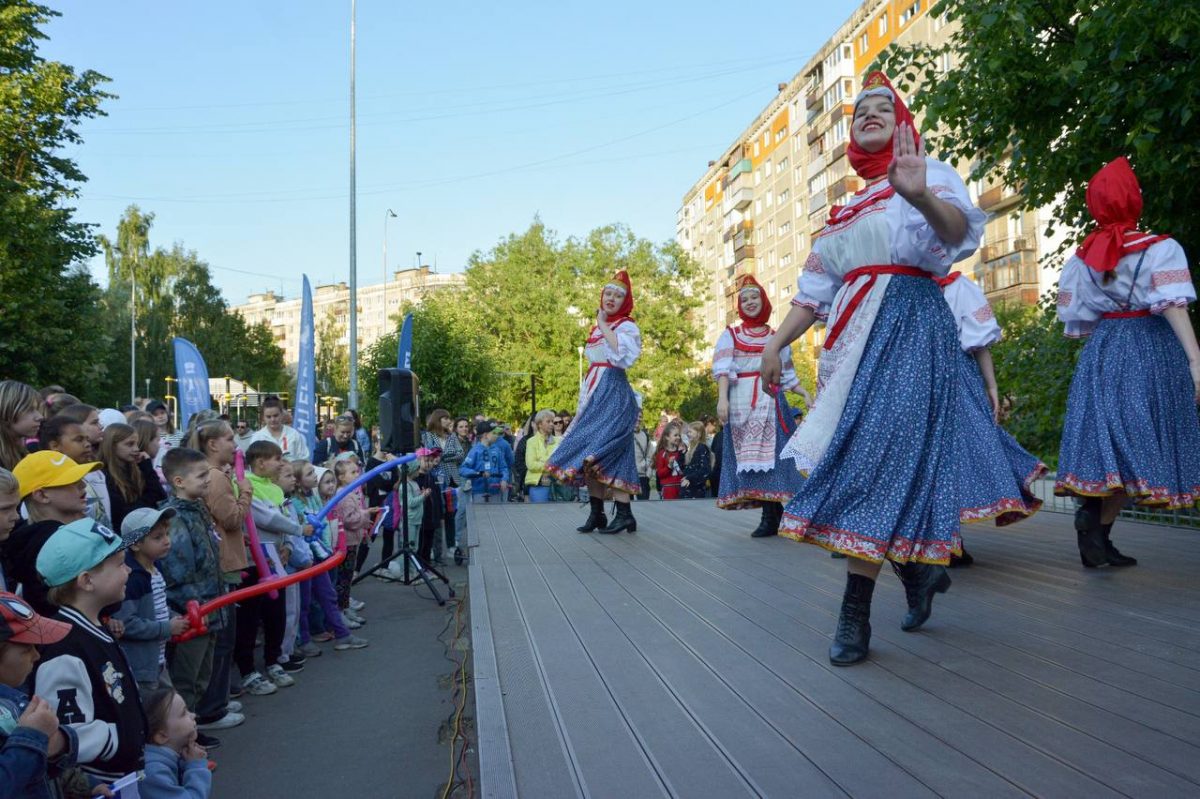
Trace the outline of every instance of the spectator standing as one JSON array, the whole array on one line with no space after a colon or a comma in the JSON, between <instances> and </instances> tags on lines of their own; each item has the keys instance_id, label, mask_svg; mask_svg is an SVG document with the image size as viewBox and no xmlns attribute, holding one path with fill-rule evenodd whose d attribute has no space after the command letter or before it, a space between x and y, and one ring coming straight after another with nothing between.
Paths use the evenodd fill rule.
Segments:
<instances>
[{"instance_id":1,"label":"spectator standing","mask_svg":"<svg viewBox=\"0 0 1200 799\"><path fill-rule=\"evenodd\" d=\"M244 419L238 419L233 427L234 431L234 438L236 447L244 453L247 449L254 439L255 432L250 427L249 421Z\"/></svg>"},{"instance_id":2,"label":"spectator standing","mask_svg":"<svg viewBox=\"0 0 1200 799\"><path fill-rule=\"evenodd\" d=\"M331 467L333 459L345 453L349 453L353 455L359 464L360 468L365 466L367 459L366 453L370 450L363 450L355 435L354 417L347 413L339 416L334 420L334 431L331 437L324 438L316 445L311 461L316 465Z\"/></svg>"},{"instance_id":3,"label":"spectator standing","mask_svg":"<svg viewBox=\"0 0 1200 799\"><path fill-rule=\"evenodd\" d=\"M653 462L653 450L650 436L644 427L642 411L640 407L633 436L634 440L635 458L641 489L637 496L639 500L644 501L649 499L650 491L650 472Z\"/></svg>"},{"instance_id":4,"label":"spectator standing","mask_svg":"<svg viewBox=\"0 0 1200 799\"><path fill-rule=\"evenodd\" d=\"M707 494L707 481L711 468L711 451L706 441L706 432L704 422L697 421L689 424L690 434L684 468L684 479L681 484L683 497L691 499L704 498Z\"/></svg>"},{"instance_id":5,"label":"spectator standing","mask_svg":"<svg viewBox=\"0 0 1200 799\"><path fill-rule=\"evenodd\" d=\"M0 467L12 470L28 453L26 442L37 437L39 428L43 419L42 411L43 405L41 395L32 387L17 381L5 380L0 382Z\"/></svg>"},{"instance_id":6,"label":"spectator standing","mask_svg":"<svg viewBox=\"0 0 1200 799\"><path fill-rule=\"evenodd\" d=\"M490 495L497 494L502 502L506 499L511 479L511 449L505 452L507 445L503 444L493 423L485 420L476 425L476 440L460 467L460 474L464 479L464 490L468 486L474 502L485 501Z\"/></svg>"},{"instance_id":7,"label":"spectator standing","mask_svg":"<svg viewBox=\"0 0 1200 799\"><path fill-rule=\"evenodd\" d=\"M532 431L522 439L521 446L525 469L524 484L527 488L535 486L552 486L553 479L544 473L545 464L556 447L560 439L553 434L554 411L550 410L541 410L532 420Z\"/></svg>"},{"instance_id":8,"label":"spectator standing","mask_svg":"<svg viewBox=\"0 0 1200 799\"><path fill-rule=\"evenodd\" d=\"M678 422L672 421L666 425L656 447L655 460L655 467L660 496L664 500L673 500L680 498L680 490L684 475L684 468L685 451L682 439L682 429Z\"/></svg>"},{"instance_id":9,"label":"spectator standing","mask_svg":"<svg viewBox=\"0 0 1200 799\"><path fill-rule=\"evenodd\" d=\"M63 409L58 415L74 421L80 425L90 444L89 463L98 461L100 448L103 438L103 431L99 423L99 412L97 408L83 403L78 403ZM98 470L88 474L84 479L87 489L87 515L111 529L111 504L105 475Z\"/></svg>"},{"instance_id":10,"label":"spectator standing","mask_svg":"<svg viewBox=\"0 0 1200 799\"><path fill-rule=\"evenodd\" d=\"M266 441L274 444L281 449L283 460L310 460L309 447L303 436L291 426L284 423L284 407L278 397L270 396L263 401L260 411L261 428L252 436L252 441Z\"/></svg>"},{"instance_id":11,"label":"spectator standing","mask_svg":"<svg viewBox=\"0 0 1200 799\"><path fill-rule=\"evenodd\" d=\"M514 454L513 473L514 483L518 488L516 493L518 500L522 500L527 492L527 485L526 478L528 471L526 460L528 441L534 430L536 414L530 416L519 432L519 438L516 443ZM536 480L532 485L537 485Z\"/></svg>"},{"instance_id":12,"label":"spectator standing","mask_svg":"<svg viewBox=\"0 0 1200 799\"><path fill-rule=\"evenodd\" d=\"M355 409L348 409L347 413L354 419L355 425L354 436L362 453L369 453L373 452L374 445L371 434L363 424L360 413Z\"/></svg>"}]
</instances>

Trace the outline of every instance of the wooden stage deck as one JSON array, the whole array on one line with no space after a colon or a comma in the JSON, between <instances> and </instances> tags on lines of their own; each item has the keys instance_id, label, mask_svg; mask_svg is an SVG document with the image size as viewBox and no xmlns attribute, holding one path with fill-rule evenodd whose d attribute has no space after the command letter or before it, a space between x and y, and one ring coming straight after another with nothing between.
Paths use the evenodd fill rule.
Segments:
<instances>
[{"instance_id":1,"label":"wooden stage deck","mask_svg":"<svg viewBox=\"0 0 1200 799\"><path fill-rule=\"evenodd\" d=\"M1200 537L1195 531L1120 522L1115 541L1141 564L1128 570L1084 570L1078 562L1070 516L1045 512L1013 528L967 527L964 534L978 565L952 572L954 583L923 630L909 635L898 630L905 603L899 582L888 570L875 593L871 660L854 668L832 668L826 657L844 582L844 564L818 549L778 538L750 540L758 512L721 512L712 501L651 502L634 505L640 532L615 536L575 533L587 510L578 504L472 506L470 587L482 793L484 797L807 797L1200 796Z\"/></svg>"}]
</instances>

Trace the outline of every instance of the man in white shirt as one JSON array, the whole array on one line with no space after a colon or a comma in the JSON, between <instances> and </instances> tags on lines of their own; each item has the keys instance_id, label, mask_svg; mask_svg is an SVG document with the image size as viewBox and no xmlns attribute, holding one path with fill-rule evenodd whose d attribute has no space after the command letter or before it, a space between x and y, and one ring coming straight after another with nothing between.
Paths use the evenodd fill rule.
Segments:
<instances>
[{"instance_id":1,"label":"man in white shirt","mask_svg":"<svg viewBox=\"0 0 1200 799\"><path fill-rule=\"evenodd\" d=\"M310 450L303 436L294 428L284 423L284 410L282 402L276 397L269 397L263 401L260 409L262 426L252 437L251 442L261 440L269 441L279 446L283 453L284 459L288 461L309 460Z\"/></svg>"},{"instance_id":2,"label":"man in white shirt","mask_svg":"<svg viewBox=\"0 0 1200 799\"><path fill-rule=\"evenodd\" d=\"M244 453L254 439L255 431L251 430L247 420L238 420L234 425L234 438L236 447Z\"/></svg>"}]
</instances>

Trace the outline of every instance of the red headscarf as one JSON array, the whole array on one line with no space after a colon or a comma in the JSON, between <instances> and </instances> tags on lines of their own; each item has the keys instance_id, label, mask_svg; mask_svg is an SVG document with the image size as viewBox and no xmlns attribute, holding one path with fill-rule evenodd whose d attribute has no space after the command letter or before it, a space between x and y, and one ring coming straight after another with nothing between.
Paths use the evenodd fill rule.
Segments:
<instances>
[{"instance_id":1,"label":"red headscarf","mask_svg":"<svg viewBox=\"0 0 1200 799\"><path fill-rule=\"evenodd\" d=\"M851 166L859 176L866 180L877 178L886 174L893 155L893 147L894 135L883 148L874 153L866 151L855 141L853 129L851 124L850 141L847 152ZM855 107L868 96L890 93L894 108L896 126L906 122L912 127L914 143L919 145L920 141L913 116L901 97L893 87L886 75L879 71L873 71L865 78L862 91L855 100Z\"/></svg>"},{"instance_id":2,"label":"red headscarf","mask_svg":"<svg viewBox=\"0 0 1200 799\"><path fill-rule=\"evenodd\" d=\"M633 294L629 275L623 270L619 270L612 279L604 285L614 284L624 286L626 293L624 299L616 313L608 316L606 322L611 327L615 327L618 323L629 319L633 308ZM591 329L587 340L589 344L594 344L602 338L598 326L593 325ZM603 286L601 292L601 304L603 300Z\"/></svg>"},{"instance_id":3,"label":"red headscarf","mask_svg":"<svg viewBox=\"0 0 1200 799\"><path fill-rule=\"evenodd\" d=\"M1135 229L1143 207L1140 185L1128 161L1123 155L1105 165L1089 181L1086 196L1089 211L1097 223L1078 249L1077 254L1090 268L1098 272L1112 271L1124 255L1146 249L1152 244L1168 237L1164 235L1151 235Z\"/></svg>"},{"instance_id":4,"label":"red headscarf","mask_svg":"<svg viewBox=\"0 0 1200 799\"><path fill-rule=\"evenodd\" d=\"M739 316L747 326L754 327L767 325L772 312L772 306L762 286L750 275L741 275L736 282L737 298L737 309ZM756 316L749 316L742 308L741 291L748 288L757 288L761 299L761 308Z\"/></svg>"}]
</instances>

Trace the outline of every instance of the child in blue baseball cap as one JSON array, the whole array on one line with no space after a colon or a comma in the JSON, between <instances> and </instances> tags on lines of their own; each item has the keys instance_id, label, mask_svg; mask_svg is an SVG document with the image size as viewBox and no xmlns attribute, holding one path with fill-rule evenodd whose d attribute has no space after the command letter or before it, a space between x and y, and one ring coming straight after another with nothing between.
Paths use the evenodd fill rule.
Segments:
<instances>
[{"instance_id":1,"label":"child in blue baseball cap","mask_svg":"<svg viewBox=\"0 0 1200 799\"><path fill-rule=\"evenodd\" d=\"M123 601L129 570L124 561L124 543L117 533L89 517L63 525L48 540L37 557L37 570L50 588L47 598L59 608L54 620L70 624L70 631L61 640L42 647L42 660L35 671L34 694L46 698L61 724L71 729L78 739L78 763L93 784L107 783L142 768L147 724L134 676L120 647L101 624L99 616L103 608Z\"/></svg>"}]
</instances>

